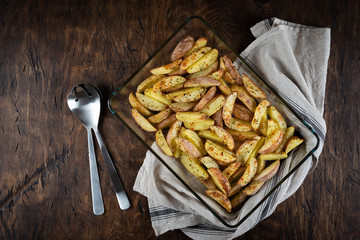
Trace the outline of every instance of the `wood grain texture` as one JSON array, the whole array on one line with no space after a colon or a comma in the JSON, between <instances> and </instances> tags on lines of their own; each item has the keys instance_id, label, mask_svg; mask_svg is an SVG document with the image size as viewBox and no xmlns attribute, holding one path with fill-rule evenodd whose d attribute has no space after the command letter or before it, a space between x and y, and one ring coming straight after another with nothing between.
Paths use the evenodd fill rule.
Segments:
<instances>
[{"instance_id":1,"label":"wood grain texture","mask_svg":"<svg viewBox=\"0 0 360 240\"><path fill-rule=\"evenodd\" d=\"M123 212L118 207L100 151L96 150L105 208L105 215L99 216L92 215L86 132L78 120L74 118L66 104L66 97L72 86L82 82L92 83L100 88L105 99L162 44L185 19L192 15L203 16L239 53L255 40L248 29L261 20L274 16L291 22L331 28L331 46L325 104L325 116L328 131L324 149L317 168L310 174L297 192L278 207L274 213L238 239L356 239L360 236L359 205L360 180L359 155L359 134L358 127L360 111L359 101L360 95L359 71L360 67L360 22L359 5L356 0L344 1L270 1L266 0L228 1L57 1L0 1L0 175L0 239L184 239L188 238L178 229L156 237L152 228L146 198L131 189L146 152L145 148L107 109L105 100L99 128L128 194L133 208Z\"/></svg>"}]
</instances>

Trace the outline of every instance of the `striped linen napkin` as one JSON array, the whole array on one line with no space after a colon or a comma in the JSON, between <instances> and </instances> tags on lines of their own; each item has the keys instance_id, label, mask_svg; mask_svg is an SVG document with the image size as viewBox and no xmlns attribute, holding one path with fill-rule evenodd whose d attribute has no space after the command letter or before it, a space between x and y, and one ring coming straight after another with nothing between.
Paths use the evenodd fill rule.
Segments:
<instances>
[{"instance_id":1,"label":"striped linen napkin","mask_svg":"<svg viewBox=\"0 0 360 240\"><path fill-rule=\"evenodd\" d=\"M277 92L280 96L286 100L296 113L312 127L318 134L320 138L319 146L312 158L306 161L248 218L237 228L227 228L207 210L180 181L171 174L149 150L143 164L138 173L133 189L148 198L149 209L153 228L157 236L170 230L179 229L192 239L231 239L239 236L250 230L260 221L272 214L278 205L296 192L309 172L316 167L319 155L322 151L326 132L326 124L323 118L327 68L330 51L330 29L306 26L287 22L276 18L272 18L263 21L252 27L251 31L256 39L241 55ZM273 181L266 182L262 189L252 197L262 198L265 190L273 187L277 179ZM274 178L279 178L285 176L290 167L283 164ZM166 158L155 143L153 147L160 156ZM235 60L234 65L239 66L240 60Z\"/></svg>"}]
</instances>

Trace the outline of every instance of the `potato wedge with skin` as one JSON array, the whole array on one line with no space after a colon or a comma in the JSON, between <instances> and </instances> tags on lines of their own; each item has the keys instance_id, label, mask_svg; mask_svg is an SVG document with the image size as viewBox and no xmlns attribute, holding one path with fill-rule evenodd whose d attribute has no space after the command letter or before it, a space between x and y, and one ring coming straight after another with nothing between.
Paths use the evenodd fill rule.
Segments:
<instances>
[{"instance_id":1,"label":"potato wedge with skin","mask_svg":"<svg viewBox=\"0 0 360 240\"><path fill-rule=\"evenodd\" d=\"M258 192L261 188L265 182L263 181L257 181L253 180L248 186L243 189L242 193L248 196L251 196Z\"/></svg>"},{"instance_id":2,"label":"potato wedge with skin","mask_svg":"<svg viewBox=\"0 0 360 240\"><path fill-rule=\"evenodd\" d=\"M214 181L216 185L221 191L222 192L226 195L228 194L231 188L230 183L226 177L223 174L220 169L216 168L208 168L207 170L209 174L212 178Z\"/></svg>"},{"instance_id":3,"label":"potato wedge with skin","mask_svg":"<svg viewBox=\"0 0 360 240\"><path fill-rule=\"evenodd\" d=\"M209 129L210 126L214 125L214 120L210 118L200 122L184 122L184 125L185 127L194 131L198 131L205 130Z\"/></svg>"},{"instance_id":4,"label":"potato wedge with skin","mask_svg":"<svg viewBox=\"0 0 360 240\"><path fill-rule=\"evenodd\" d=\"M168 107L167 105L160 102L152 98L137 92L135 93L136 97L142 105L149 109L153 111L160 111L164 110Z\"/></svg>"},{"instance_id":5,"label":"potato wedge with skin","mask_svg":"<svg viewBox=\"0 0 360 240\"><path fill-rule=\"evenodd\" d=\"M158 130L153 126L152 126L150 122L148 122L134 107L132 110L132 115L136 123L144 130L150 132L154 132Z\"/></svg>"},{"instance_id":6,"label":"potato wedge with skin","mask_svg":"<svg viewBox=\"0 0 360 240\"><path fill-rule=\"evenodd\" d=\"M223 207L224 207L230 214L232 210L232 206L230 201L221 191L217 190L206 190L205 193L213 199Z\"/></svg>"},{"instance_id":7,"label":"potato wedge with skin","mask_svg":"<svg viewBox=\"0 0 360 240\"><path fill-rule=\"evenodd\" d=\"M166 155L171 156L173 156L172 152L166 140L162 131L163 130L157 130L155 134L156 140L156 141L158 145Z\"/></svg>"},{"instance_id":8,"label":"potato wedge with skin","mask_svg":"<svg viewBox=\"0 0 360 240\"><path fill-rule=\"evenodd\" d=\"M271 135L271 134L279 129L279 125L272 119L268 119L267 130L266 134L267 136Z\"/></svg>"},{"instance_id":9,"label":"potato wedge with skin","mask_svg":"<svg viewBox=\"0 0 360 240\"><path fill-rule=\"evenodd\" d=\"M191 36L187 36L178 43L174 49L170 57L170 61L174 61L183 57L193 46L195 41L193 37Z\"/></svg>"},{"instance_id":10,"label":"potato wedge with skin","mask_svg":"<svg viewBox=\"0 0 360 240\"><path fill-rule=\"evenodd\" d=\"M183 84L181 84L167 89L163 89L162 92L167 93L171 93L182 89L183 88ZM168 96L167 98L169 99Z\"/></svg>"},{"instance_id":11,"label":"potato wedge with skin","mask_svg":"<svg viewBox=\"0 0 360 240\"><path fill-rule=\"evenodd\" d=\"M252 158L257 158L257 157L259 154L259 150L264 144L266 138L264 137L260 137L260 138L254 149L249 156L247 162L246 161L246 166L250 165L249 164L249 160Z\"/></svg>"},{"instance_id":12,"label":"potato wedge with skin","mask_svg":"<svg viewBox=\"0 0 360 240\"><path fill-rule=\"evenodd\" d=\"M180 70L180 68L179 68L173 72L167 74L167 76L182 76L187 74L187 71L185 70Z\"/></svg>"},{"instance_id":13,"label":"potato wedge with skin","mask_svg":"<svg viewBox=\"0 0 360 240\"><path fill-rule=\"evenodd\" d=\"M202 183L207 189L212 190L217 190L217 186L216 185L211 177L208 178L208 179L201 181Z\"/></svg>"},{"instance_id":14,"label":"potato wedge with skin","mask_svg":"<svg viewBox=\"0 0 360 240\"><path fill-rule=\"evenodd\" d=\"M252 131L251 123L235 118L232 117L230 120L230 123L228 125L225 123L226 126L231 129L241 132Z\"/></svg>"},{"instance_id":15,"label":"potato wedge with skin","mask_svg":"<svg viewBox=\"0 0 360 240\"><path fill-rule=\"evenodd\" d=\"M171 151L174 152L176 147L176 144L174 140L176 138L179 136L181 127L182 126L182 122L180 121L175 121L170 128L167 134L166 140L168 145L169 146Z\"/></svg>"},{"instance_id":16,"label":"potato wedge with skin","mask_svg":"<svg viewBox=\"0 0 360 240\"><path fill-rule=\"evenodd\" d=\"M202 38L197 39L194 44L192 48L186 53L184 57L186 57L193 53L195 51L201 48L206 46L207 45L208 39L206 37L202 37Z\"/></svg>"},{"instance_id":17,"label":"potato wedge with skin","mask_svg":"<svg viewBox=\"0 0 360 240\"><path fill-rule=\"evenodd\" d=\"M295 132L295 127L293 126L287 128L283 137L283 139L281 143L277 149L275 151L276 153L280 153L283 152L288 142L293 136Z\"/></svg>"},{"instance_id":18,"label":"potato wedge with skin","mask_svg":"<svg viewBox=\"0 0 360 240\"><path fill-rule=\"evenodd\" d=\"M144 95L154 99L159 102L164 104L168 105L172 102L166 98L165 94L160 91L154 91L153 88L149 88L144 91Z\"/></svg>"},{"instance_id":19,"label":"potato wedge with skin","mask_svg":"<svg viewBox=\"0 0 360 240\"><path fill-rule=\"evenodd\" d=\"M129 101L130 105L142 114L146 116L151 116L153 113L148 109L142 105L138 99L137 99L133 93L130 93L129 96Z\"/></svg>"},{"instance_id":20,"label":"potato wedge with skin","mask_svg":"<svg viewBox=\"0 0 360 240\"><path fill-rule=\"evenodd\" d=\"M212 119L213 118L215 122L214 125L217 126L221 127L223 128L224 126L222 116L222 111L221 109L219 110L212 115Z\"/></svg>"},{"instance_id":21,"label":"potato wedge with skin","mask_svg":"<svg viewBox=\"0 0 360 240\"><path fill-rule=\"evenodd\" d=\"M265 114L267 114L267 109L270 105L270 102L266 100L262 100L258 105L255 110L254 116L251 122L252 129L253 128L256 132L259 128L260 124L263 119Z\"/></svg>"},{"instance_id":22,"label":"potato wedge with skin","mask_svg":"<svg viewBox=\"0 0 360 240\"><path fill-rule=\"evenodd\" d=\"M169 107L172 111L177 112L184 112L191 111L197 104L197 102L186 102L182 103L173 103L169 104Z\"/></svg>"},{"instance_id":23,"label":"potato wedge with skin","mask_svg":"<svg viewBox=\"0 0 360 240\"><path fill-rule=\"evenodd\" d=\"M188 73L195 73L201 71L205 69L215 62L217 61L218 54L218 50L216 49L212 49L203 56L189 67L189 68L186 69Z\"/></svg>"},{"instance_id":24,"label":"potato wedge with skin","mask_svg":"<svg viewBox=\"0 0 360 240\"><path fill-rule=\"evenodd\" d=\"M237 170L241 165L241 163L239 162L235 162L231 164L226 167L222 172L227 179L231 179L230 178Z\"/></svg>"},{"instance_id":25,"label":"potato wedge with skin","mask_svg":"<svg viewBox=\"0 0 360 240\"><path fill-rule=\"evenodd\" d=\"M198 135L203 138L207 139L220 143L222 143L222 139L212 131L210 130L202 130L198 132Z\"/></svg>"},{"instance_id":26,"label":"potato wedge with skin","mask_svg":"<svg viewBox=\"0 0 360 240\"><path fill-rule=\"evenodd\" d=\"M279 168L280 164L280 160L278 160L274 162L267 167L254 177L254 180L257 181L266 181L273 177L277 172Z\"/></svg>"},{"instance_id":27,"label":"potato wedge with skin","mask_svg":"<svg viewBox=\"0 0 360 240\"><path fill-rule=\"evenodd\" d=\"M280 113L274 106L270 106L267 111L268 116L272 119L277 122L280 128L280 130L281 128L284 134L287 128L287 125L284 119Z\"/></svg>"},{"instance_id":28,"label":"potato wedge with skin","mask_svg":"<svg viewBox=\"0 0 360 240\"><path fill-rule=\"evenodd\" d=\"M240 141L244 141L248 139L251 139L260 135L256 132L252 131L238 131L225 127L224 129L230 133L233 137L236 140Z\"/></svg>"},{"instance_id":29,"label":"potato wedge with skin","mask_svg":"<svg viewBox=\"0 0 360 240\"><path fill-rule=\"evenodd\" d=\"M158 129L163 129L169 127L177 120L176 118L176 114L172 114L167 118L166 118L157 124L156 127Z\"/></svg>"},{"instance_id":30,"label":"potato wedge with skin","mask_svg":"<svg viewBox=\"0 0 360 240\"><path fill-rule=\"evenodd\" d=\"M217 95L199 112L204 113L209 117L211 116L222 108L225 102L225 97L222 95Z\"/></svg>"},{"instance_id":31,"label":"potato wedge with skin","mask_svg":"<svg viewBox=\"0 0 360 240\"><path fill-rule=\"evenodd\" d=\"M225 55L224 54L223 59L224 63L226 68L230 74L232 78L235 82L241 86L244 85L243 80L238 72L230 59Z\"/></svg>"},{"instance_id":32,"label":"potato wedge with skin","mask_svg":"<svg viewBox=\"0 0 360 240\"><path fill-rule=\"evenodd\" d=\"M266 163L266 161L262 159L257 158L259 159L257 159L257 163L258 167L257 165L257 170L255 175L259 174L262 170L264 170Z\"/></svg>"},{"instance_id":33,"label":"potato wedge with skin","mask_svg":"<svg viewBox=\"0 0 360 240\"><path fill-rule=\"evenodd\" d=\"M259 160L263 160L270 161L278 160L287 158L288 156L286 152L280 153L276 153L274 152L272 153L260 155L258 157Z\"/></svg>"},{"instance_id":34,"label":"potato wedge with skin","mask_svg":"<svg viewBox=\"0 0 360 240\"><path fill-rule=\"evenodd\" d=\"M259 154L267 154L275 151L280 144L282 140L283 136L283 133L281 129L279 129L271 134L270 136L266 138L264 145L259 149Z\"/></svg>"},{"instance_id":35,"label":"potato wedge with skin","mask_svg":"<svg viewBox=\"0 0 360 240\"><path fill-rule=\"evenodd\" d=\"M261 90L247 75L243 74L242 79L246 89L253 97L263 99L267 97L267 95L262 91Z\"/></svg>"},{"instance_id":36,"label":"potato wedge with skin","mask_svg":"<svg viewBox=\"0 0 360 240\"><path fill-rule=\"evenodd\" d=\"M209 47L202 47L194 52L190 55L185 58L180 65L180 70L186 70L188 68L198 60L203 57L206 53L210 51L212 49Z\"/></svg>"},{"instance_id":37,"label":"potato wedge with skin","mask_svg":"<svg viewBox=\"0 0 360 240\"><path fill-rule=\"evenodd\" d=\"M170 108L168 108L148 118L148 121L152 123L159 123L170 116L172 112Z\"/></svg>"},{"instance_id":38,"label":"potato wedge with skin","mask_svg":"<svg viewBox=\"0 0 360 240\"><path fill-rule=\"evenodd\" d=\"M257 106L257 103L255 99L250 95L244 87L237 85L234 84L233 86L232 84L230 90L238 93L238 98L250 111L254 113Z\"/></svg>"},{"instance_id":39,"label":"potato wedge with skin","mask_svg":"<svg viewBox=\"0 0 360 240\"><path fill-rule=\"evenodd\" d=\"M237 92L234 92L227 96L227 97L224 104L223 109L222 116L225 123L225 125L229 125L232 117L233 108L237 97Z\"/></svg>"},{"instance_id":40,"label":"potato wedge with skin","mask_svg":"<svg viewBox=\"0 0 360 240\"><path fill-rule=\"evenodd\" d=\"M204 144L201 139L195 131L188 129L182 128L181 131L181 137L189 141L200 151L203 156L204 154L205 156L206 152Z\"/></svg>"},{"instance_id":41,"label":"potato wedge with skin","mask_svg":"<svg viewBox=\"0 0 360 240\"><path fill-rule=\"evenodd\" d=\"M230 88L229 87L228 83L221 77L221 78L218 79L218 80L221 84L222 85L218 86L219 90L225 95L227 96L231 94L232 92Z\"/></svg>"},{"instance_id":42,"label":"potato wedge with skin","mask_svg":"<svg viewBox=\"0 0 360 240\"><path fill-rule=\"evenodd\" d=\"M235 103L233 108L233 112L232 113L234 117L239 119L242 120L247 121L251 121L253 117L253 113L246 107L239 104Z\"/></svg>"},{"instance_id":43,"label":"potato wedge with skin","mask_svg":"<svg viewBox=\"0 0 360 240\"><path fill-rule=\"evenodd\" d=\"M232 76L228 71L223 60L223 57L220 57L219 64L220 69L223 69L224 70L223 75L223 79L227 82L234 85L235 81Z\"/></svg>"},{"instance_id":44,"label":"potato wedge with skin","mask_svg":"<svg viewBox=\"0 0 360 240\"><path fill-rule=\"evenodd\" d=\"M242 186L237 183L239 182L236 182L231 184L231 189L228 195L226 196L231 197L237 194L242 191L243 187Z\"/></svg>"},{"instance_id":45,"label":"potato wedge with skin","mask_svg":"<svg viewBox=\"0 0 360 240\"><path fill-rule=\"evenodd\" d=\"M142 92L146 89L152 87L163 78L166 77L163 75L152 75L144 80L143 82L139 84L137 88L137 92L143 93Z\"/></svg>"},{"instance_id":46,"label":"potato wedge with skin","mask_svg":"<svg viewBox=\"0 0 360 240\"><path fill-rule=\"evenodd\" d=\"M233 138L232 137L230 133L229 133L224 129L220 127L216 126L210 126L210 130L214 132L221 140L222 138L222 143L230 149L228 150L233 150L234 148L235 143Z\"/></svg>"},{"instance_id":47,"label":"potato wedge with skin","mask_svg":"<svg viewBox=\"0 0 360 240\"><path fill-rule=\"evenodd\" d=\"M246 186L252 180L256 173L257 169L257 162L256 158L252 158L250 159L249 160L249 164L246 169L244 173L240 179L239 178L238 184L241 186Z\"/></svg>"},{"instance_id":48,"label":"potato wedge with skin","mask_svg":"<svg viewBox=\"0 0 360 240\"><path fill-rule=\"evenodd\" d=\"M153 90L156 91L162 91L167 89L172 88L185 83L186 81L186 79L184 77L180 76L168 76L163 78L155 84L154 83Z\"/></svg>"},{"instance_id":49,"label":"potato wedge with skin","mask_svg":"<svg viewBox=\"0 0 360 240\"><path fill-rule=\"evenodd\" d=\"M208 117L206 114L198 112L177 112L176 114L176 118L181 121L184 122L200 122L205 120L209 118Z\"/></svg>"},{"instance_id":50,"label":"potato wedge with skin","mask_svg":"<svg viewBox=\"0 0 360 240\"><path fill-rule=\"evenodd\" d=\"M220 69L216 71L209 75L209 77L215 79L213 80L218 80L223 76L224 70L225 69Z\"/></svg>"},{"instance_id":51,"label":"potato wedge with skin","mask_svg":"<svg viewBox=\"0 0 360 240\"><path fill-rule=\"evenodd\" d=\"M205 144L205 148L208 154L212 157L217 160L219 164L223 165L227 165L232 163L236 160L235 155L236 154L231 154L228 152L227 152L217 144L211 141L212 140L207 140Z\"/></svg>"},{"instance_id":52,"label":"potato wedge with skin","mask_svg":"<svg viewBox=\"0 0 360 240\"><path fill-rule=\"evenodd\" d=\"M238 194L234 196L231 200L232 209L235 209L239 207L245 200L248 196L242 192L239 192Z\"/></svg>"},{"instance_id":53,"label":"potato wedge with skin","mask_svg":"<svg viewBox=\"0 0 360 240\"><path fill-rule=\"evenodd\" d=\"M191 157L197 159L202 157L203 155L196 147L196 146L189 141L183 138L176 138L175 141L178 146L179 144L180 149L185 153Z\"/></svg>"},{"instance_id":54,"label":"potato wedge with skin","mask_svg":"<svg viewBox=\"0 0 360 240\"><path fill-rule=\"evenodd\" d=\"M241 163L242 166L244 166L248 160L249 158L249 157L255 148L259 141L260 140L250 139L252 140L247 140L240 146L236 152L236 161Z\"/></svg>"},{"instance_id":55,"label":"potato wedge with skin","mask_svg":"<svg viewBox=\"0 0 360 240\"><path fill-rule=\"evenodd\" d=\"M163 75L171 73L175 71L178 71L176 70L180 68L179 67L182 61L182 59L179 59L175 61L165 65L163 65L157 68L151 69L150 72L154 75Z\"/></svg>"},{"instance_id":56,"label":"potato wedge with skin","mask_svg":"<svg viewBox=\"0 0 360 240\"><path fill-rule=\"evenodd\" d=\"M220 167L218 163L212 158L208 156L204 156L206 157L202 157L200 160L205 167L208 168L216 168L220 169Z\"/></svg>"},{"instance_id":57,"label":"potato wedge with skin","mask_svg":"<svg viewBox=\"0 0 360 240\"><path fill-rule=\"evenodd\" d=\"M208 88L206 87L218 86L222 84L218 81L214 79L207 76L201 76L203 77L194 78L186 81L184 85L185 88L190 87L203 87Z\"/></svg>"},{"instance_id":58,"label":"potato wedge with skin","mask_svg":"<svg viewBox=\"0 0 360 240\"><path fill-rule=\"evenodd\" d=\"M175 149L173 153L173 155L175 158L179 158L182 152L179 146L176 145Z\"/></svg>"},{"instance_id":59,"label":"potato wedge with skin","mask_svg":"<svg viewBox=\"0 0 360 240\"><path fill-rule=\"evenodd\" d=\"M193 111L199 111L201 110L209 103L216 93L216 87L214 86L210 88L197 104L194 108Z\"/></svg>"},{"instance_id":60,"label":"potato wedge with skin","mask_svg":"<svg viewBox=\"0 0 360 240\"><path fill-rule=\"evenodd\" d=\"M267 136L268 122L268 117L266 113L263 116L261 121L259 127L258 131L264 136Z\"/></svg>"},{"instance_id":61,"label":"potato wedge with skin","mask_svg":"<svg viewBox=\"0 0 360 240\"><path fill-rule=\"evenodd\" d=\"M215 62L208 67L201 71L191 74L188 77L187 75L187 79L191 79L196 78L202 76L206 76L212 73L217 70L218 66L218 61Z\"/></svg>"},{"instance_id":62,"label":"potato wedge with skin","mask_svg":"<svg viewBox=\"0 0 360 240\"><path fill-rule=\"evenodd\" d=\"M182 152L180 158L180 160L184 167L200 181L203 182L204 182L211 177L210 176L207 171L201 164L198 159L193 158L189 155L184 152Z\"/></svg>"},{"instance_id":63,"label":"potato wedge with skin","mask_svg":"<svg viewBox=\"0 0 360 240\"><path fill-rule=\"evenodd\" d=\"M166 98L170 100L174 100L172 99L181 95L188 95L193 92L200 92L200 94L203 90L204 92L204 88L198 87L194 87L196 88L188 88L182 89L166 94Z\"/></svg>"},{"instance_id":64,"label":"potato wedge with skin","mask_svg":"<svg viewBox=\"0 0 360 240\"><path fill-rule=\"evenodd\" d=\"M242 176L246 169L246 166L241 166L234 172L236 173L234 173L229 177L229 181L232 183L233 182L235 182L235 184L237 183L238 179Z\"/></svg>"},{"instance_id":65,"label":"potato wedge with skin","mask_svg":"<svg viewBox=\"0 0 360 240\"><path fill-rule=\"evenodd\" d=\"M288 153L302 143L304 140L298 137L295 136L291 138L288 143L285 149L285 152Z\"/></svg>"},{"instance_id":66,"label":"potato wedge with skin","mask_svg":"<svg viewBox=\"0 0 360 240\"><path fill-rule=\"evenodd\" d=\"M199 87L195 87L193 88L187 88L188 91L186 91L185 90L186 94L180 95L175 96L172 100L175 102L193 102L201 99L205 93L207 89Z\"/></svg>"}]
</instances>

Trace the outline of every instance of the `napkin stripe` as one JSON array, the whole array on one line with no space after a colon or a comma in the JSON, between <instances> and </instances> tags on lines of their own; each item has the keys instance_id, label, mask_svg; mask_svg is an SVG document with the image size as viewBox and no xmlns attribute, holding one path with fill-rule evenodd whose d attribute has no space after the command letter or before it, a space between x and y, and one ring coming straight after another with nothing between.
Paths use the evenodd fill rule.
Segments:
<instances>
[{"instance_id":1,"label":"napkin stripe","mask_svg":"<svg viewBox=\"0 0 360 240\"><path fill-rule=\"evenodd\" d=\"M153 221L164 220L164 219L175 218L179 216L182 216L187 215L190 213L182 212L170 208L162 207L157 207L158 210L157 211L155 207L154 208L150 208L150 216Z\"/></svg>"},{"instance_id":2,"label":"napkin stripe","mask_svg":"<svg viewBox=\"0 0 360 240\"><path fill-rule=\"evenodd\" d=\"M270 85L277 90L277 91L282 98L286 100L288 104L292 107L297 114L301 116L301 118L305 120L308 124L310 124L319 135L320 138L323 143L325 139L325 131L321 124L315 119L308 112L293 101L271 84L268 85ZM242 54L241 55L244 59L262 78L267 79L265 75L250 61L247 58L247 57ZM239 67L239 59L237 59L234 63L234 64L238 69Z\"/></svg>"},{"instance_id":3,"label":"napkin stripe","mask_svg":"<svg viewBox=\"0 0 360 240\"><path fill-rule=\"evenodd\" d=\"M218 228L215 226L211 225L207 225L199 224L200 225L190 226L182 229L182 231L187 232L199 234L214 235L225 236L230 235L227 233L232 233L236 232L236 228L234 229L230 229Z\"/></svg>"}]
</instances>

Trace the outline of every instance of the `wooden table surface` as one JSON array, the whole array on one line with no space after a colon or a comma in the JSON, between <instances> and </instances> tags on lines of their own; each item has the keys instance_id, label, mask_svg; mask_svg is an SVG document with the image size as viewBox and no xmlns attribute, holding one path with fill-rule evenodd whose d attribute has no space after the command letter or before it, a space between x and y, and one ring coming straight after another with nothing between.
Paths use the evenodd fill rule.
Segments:
<instances>
[{"instance_id":1,"label":"wooden table surface","mask_svg":"<svg viewBox=\"0 0 360 240\"><path fill-rule=\"evenodd\" d=\"M99 128L133 205L127 212L119 209L101 153L97 147L97 157L105 208L105 212L101 217L92 214L86 130L67 108L66 97L72 86L82 82L87 82L99 87L105 99L162 44L185 19L192 15L202 16L240 53L255 39L248 28L270 16L302 24L331 28L331 47L326 88L325 115L328 130L324 149L317 168L310 174L297 192L278 207L274 213L238 239L358 239L360 235L359 185L360 181L359 150L360 80L360 6L357 0L343 1L278 1L258 0L248 1L89 1L12 1L0 2L0 180L0 239L156 239L151 223L146 198L132 190L136 175L147 150L109 111L104 100L101 120ZM161 235L157 239L188 239L179 229Z\"/></svg>"}]
</instances>

